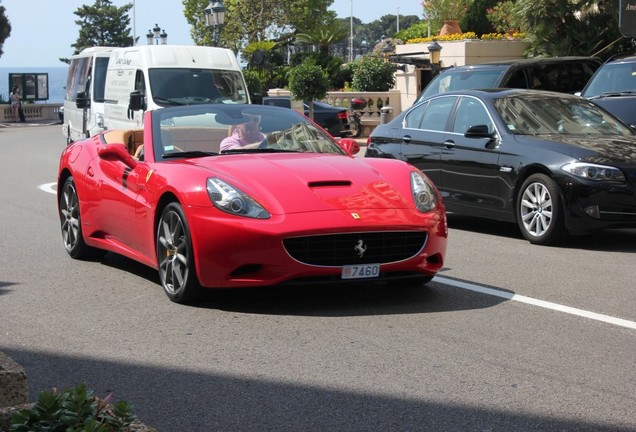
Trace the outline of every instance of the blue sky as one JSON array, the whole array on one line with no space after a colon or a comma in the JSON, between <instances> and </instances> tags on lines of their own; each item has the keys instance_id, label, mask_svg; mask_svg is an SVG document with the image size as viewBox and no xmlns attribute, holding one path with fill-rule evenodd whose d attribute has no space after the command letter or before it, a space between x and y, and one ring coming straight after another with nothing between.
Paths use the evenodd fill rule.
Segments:
<instances>
[{"instance_id":1,"label":"blue sky","mask_svg":"<svg viewBox=\"0 0 636 432\"><path fill-rule=\"evenodd\" d=\"M65 66L57 59L72 55L71 45L76 41L79 29L75 22L76 17L73 12L83 4L93 4L93 0L0 0L12 25L11 35L5 42L3 48L4 53L0 59L0 67L50 67ZM181 0L112 0L113 4L120 6L129 2L135 5L134 21L136 35L140 37L140 43L145 43L145 35L156 23L167 32L169 44L192 44L189 32L189 26L183 16L183 8ZM413 15L422 16L421 0L391 0L387 1L365 0L335 0L331 7L341 18L349 17L353 5L353 15L366 24L388 14Z\"/></svg>"}]
</instances>

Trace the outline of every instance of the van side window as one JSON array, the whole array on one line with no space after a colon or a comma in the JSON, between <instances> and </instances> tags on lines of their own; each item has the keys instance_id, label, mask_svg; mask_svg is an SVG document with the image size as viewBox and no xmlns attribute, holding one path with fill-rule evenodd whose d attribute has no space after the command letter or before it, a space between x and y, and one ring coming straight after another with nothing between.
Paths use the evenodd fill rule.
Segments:
<instances>
[{"instance_id":1,"label":"van side window","mask_svg":"<svg viewBox=\"0 0 636 432\"><path fill-rule=\"evenodd\" d=\"M108 65L109 57L97 57L95 60L95 64L94 79L92 84L93 88L93 97L96 102L104 102L105 98L105 88L106 76Z\"/></svg>"},{"instance_id":2,"label":"van side window","mask_svg":"<svg viewBox=\"0 0 636 432\"><path fill-rule=\"evenodd\" d=\"M519 69L515 71L511 74L507 82L502 86L508 88L517 88L524 89L528 88L528 83L526 78L525 69Z\"/></svg>"}]
</instances>

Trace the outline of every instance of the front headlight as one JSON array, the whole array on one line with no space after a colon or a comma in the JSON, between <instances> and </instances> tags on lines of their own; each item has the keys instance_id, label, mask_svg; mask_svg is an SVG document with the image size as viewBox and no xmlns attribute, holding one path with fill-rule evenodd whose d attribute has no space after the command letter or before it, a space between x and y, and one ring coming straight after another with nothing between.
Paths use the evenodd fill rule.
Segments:
<instances>
[{"instance_id":1,"label":"front headlight","mask_svg":"<svg viewBox=\"0 0 636 432\"><path fill-rule=\"evenodd\" d=\"M428 212L434 209L437 205L437 195L433 186L420 172L414 171L411 174L411 186L414 202L418 210L422 212Z\"/></svg>"},{"instance_id":2,"label":"front headlight","mask_svg":"<svg viewBox=\"0 0 636 432\"><path fill-rule=\"evenodd\" d=\"M625 177L623 173L620 169L614 167L594 164L581 162L577 162L571 163L562 166L562 170L576 176L595 181L602 181L625 182Z\"/></svg>"},{"instance_id":3,"label":"front headlight","mask_svg":"<svg viewBox=\"0 0 636 432\"><path fill-rule=\"evenodd\" d=\"M207 178L207 191L214 206L223 211L234 215L260 219L266 219L270 218L270 214L260 205L254 200L243 192L220 179L216 178Z\"/></svg>"}]
</instances>

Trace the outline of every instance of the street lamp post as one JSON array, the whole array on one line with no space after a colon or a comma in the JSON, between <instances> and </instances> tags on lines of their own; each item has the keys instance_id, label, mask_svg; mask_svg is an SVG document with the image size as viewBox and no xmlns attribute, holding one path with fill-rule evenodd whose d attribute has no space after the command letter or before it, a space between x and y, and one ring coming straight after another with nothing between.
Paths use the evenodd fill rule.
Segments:
<instances>
[{"instance_id":1,"label":"street lamp post","mask_svg":"<svg viewBox=\"0 0 636 432\"><path fill-rule=\"evenodd\" d=\"M167 44L167 37L168 37L167 33L158 26L156 23L154 28L150 32L150 29L147 34L147 42L149 46L154 44L159 45L160 42L163 46Z\"/></svg>"},{"instance_id":2,"label":"street lamp post","mask_svg":"<svg viewBox=\"0 0 636 432\"><path fill-rule=\"evenodd\" d=\"M439 73L440 65L440 56L442 47L435 39L431 44L429 44L427 48L429 53L429 58L431 66L431 73L433 77Z\"/></svg>"},{"instance_id":3,"label":"street lamp post","mask_svg":"<svg viewBox=\"0 0 636 432\"><path fill-rule=\"evenodd\" d=\"M225 18L225 8L220 0L218 0L213 3L211 0L207 8L204 10L206 22L206 26L211 29L213 38L213 46L218 46L220 31L221 26L224 24Z\"/></svg>"}]
</instances>

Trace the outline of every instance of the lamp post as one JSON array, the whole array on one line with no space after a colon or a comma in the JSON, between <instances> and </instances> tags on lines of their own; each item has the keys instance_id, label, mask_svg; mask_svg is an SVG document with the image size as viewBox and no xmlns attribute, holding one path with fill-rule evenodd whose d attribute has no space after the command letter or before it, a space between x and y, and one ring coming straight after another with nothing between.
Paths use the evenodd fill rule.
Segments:
<instances>
[{"instance_id":1,"label":"lamp post","mask_svg":"<svg viewBox=\"0 0 636 432\"><path fill-rule=\"evenodd\" d=\"M163 46L167 44L167 37L168 37L167 33L158 26L156 23L152 31L149 30L146 36L148 45L152 45L154 44L159 45L160 42Z\"/></svg>"},{"instance_id":2,"label":"lamp post","mask_svg":"<svg viewBox=\"0 0 636 432\"><path fill-rule=\"evenodd\" d=\"M431 72L433 77L439 72L440 66L440 55L442 47L436 40L432 40L434 41L427 47L429 54L429 58L431 65Z\"/></svg>"},{"instance_id":3,"label":"lamp post","mask_svg":"<svg viewBox=\"0 0 636 432\"><path fill-rule=\"evenodd\" d=\"M206 22L206 26L211 29L213 38L213 46L217 46L219 41L220 31L221 26L224 24L225 18L225 14L226 10L221 1L218 0L213 3L211 0L207 8L204 10Z\"/></svg>"}]
</instances>

